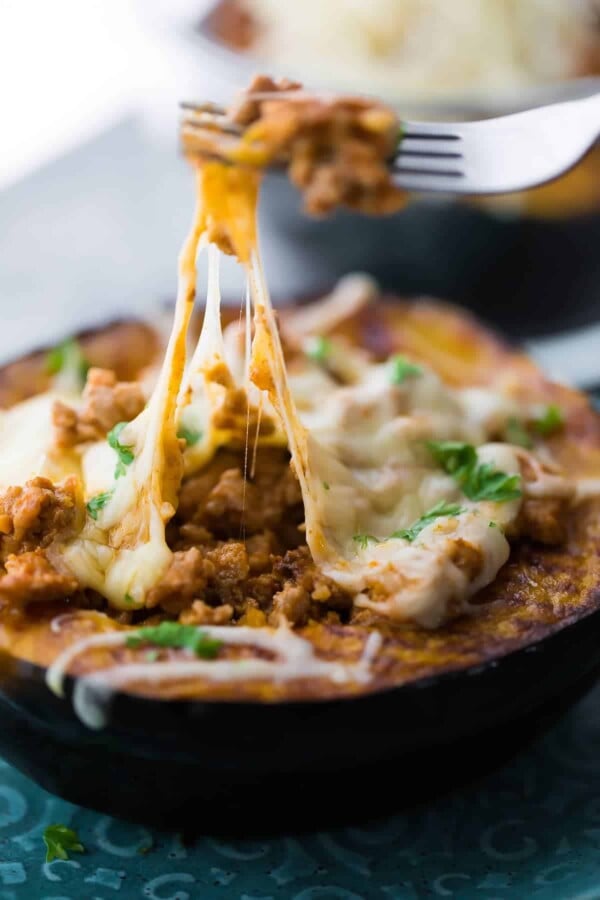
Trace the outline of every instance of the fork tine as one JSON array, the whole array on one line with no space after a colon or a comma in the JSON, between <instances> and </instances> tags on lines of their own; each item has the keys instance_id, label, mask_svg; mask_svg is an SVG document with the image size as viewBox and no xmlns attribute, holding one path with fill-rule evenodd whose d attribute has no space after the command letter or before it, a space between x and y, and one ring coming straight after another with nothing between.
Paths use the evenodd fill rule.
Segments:
<instances>
[{"instance_id":1,"label":"fork tine","mask_svg":"<svg viewBox=\"0 0 600 900\"><path fill-rule=\"evenodd\" d=\"M419 121L415 122L411 121L402 121L402 128L403 134L406 138L410 137L421 138L427 140L459 140L461 137L461 126L451 122L446 123Z\"/></svg>"},{"instance_id":2,"label":"fork tine","mask_svg":"<svg viewBox=\"0 0 600 900\"><path fill-rule=\"evenodd\" d=\"M394 158L389 162L393 181L398 187L417 192L441 192L459 194L493 194L516 192L548 182L572 168L598 139L600 128L600 91L589 96L492 119L455 123L417 122L403 121L401 139ZM192 152L201 152L202 145L215 148L215 136L231 143L244 130L231 122L222 106L212 103L182 103L182 135ZM254 94L255 99L277 98L295 100L303 99L300 91L288 94Z\"/></svg>"},{"instance_id":3,"label":"fork tine","mask_svg":"<svg viewBox=\"0 0 600 900\"><path fill-rule=\"evenodd\" d=\"M433 173L416 169L412 170L395 171L392 175L393 182L398 188L417 193L442 193L463 194L472 193L473 189L469 185L465 175L459 172L451 173Z\"/></svg>"},{"instance_id":4,"label":"fork tine","mask_svg":"<svg viewBox=\"0 0 600 900\"><path fill-rule=\"evenodd\" d=\"M261 101L274 99L279 100L302 101L314 96L304 91L295 90L293 91L268 91L248 92L243 94L244 99ZM179 105L181 109L195 113L211 113L224 116L227 115L227 109L221 105L210 101L206 102L181 101ZM324 100L333 99L335 95L319 95L319 98Z\"/></svg>"},{"instance_id":5,"label":"fork tine","mask_svg":"<svg viewBox=\"0 0 600 900\"><path fill-rule=\"evenodd\" d=\"M457 158L453 157L441 156L437 157L420 154L400 154L393 160L392 169L393 173L412 172L434 175L449 174L453 176L456 174L462 174L464 170L464 160L460 157Z\"/></svg>"},{"instance_id":6,"label":"fork tine","mask_svg":"<svg viewBox=\"0 0 600 900\"><path fill-rule=\"evenodd\" d=\"M198 113L210 113L217 115L226 116L226 109L221 105L211 102L197 103L186 101L182 101L179 105L181 109L187 112Z\"/></svg>"},{"instance_id":7,"label":"fork tine","mask_svg":"<svg viewBox=\"0 0 600 900\"><path fill-rule=\"evenodd\" d=\"M462 156L462 140L426 140L406 137L401 140L397 150L397 156L407 154L420 154L428 156L445 156L451 158L457 158Z\"/></svg>"},{"instance_id":8,"label":"fork tine","mask_svg":"<svg viewBox=\"0 0 600 900\"><path fill-rule=\"evenodd\" d=\"M465 180L465 161L463 157L463 150L461 128L451 123L413 122L404 122L401 141L392 164L392 175L394 182L398 187L417 192L463 192Z\"/></svg>"},{"instance_id":9,"label":"fork tine","mask_svg":"<svg viewBox=\"0 0 600 900\"><path fill-rule=\"evenodd\" d=\"M181 125L182 129L196 130L197 132L204 131L218 131L224 134L230 134L238 137L243 133L243 129L238 125L230 121L222 115L210 112L197 112L194 110L193 114L183 116Z\"/></svg>"}]
</instances>

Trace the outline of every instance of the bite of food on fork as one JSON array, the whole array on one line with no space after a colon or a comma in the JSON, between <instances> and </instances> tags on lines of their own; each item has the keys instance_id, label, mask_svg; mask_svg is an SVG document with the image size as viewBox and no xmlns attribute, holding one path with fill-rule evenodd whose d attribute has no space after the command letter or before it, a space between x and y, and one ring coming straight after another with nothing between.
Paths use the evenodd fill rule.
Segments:
<instances>
[{"instance_id":1,"label":"bite of food on fork","mask_svg":"<svg viewBox=\"0 0 600 900\"><path fill-rule=\"evenodd\" d=\"M285 79L278 81L259 75L228 109L209 104L184 104L181 134L184 152L190 156L207 155L258 168L285 168L292 182L303 192L305 209L312 214L326 214L340 205L374 214L395 212L405 204L405 194L395 186L388 162L395 153L401 131L398 115L380 102L356 97L317 96L304 91L299 83Z\"/></svg>"},{"instance_id":2,"label":"bite of food on fork","mask_svg":"<svg viewBox=\"0 0 600 900\"><path fill-rule=\"evenodd\" d=\"M305 209L312 214L325 214L340 206L378 215L396 212L406 203L406 191L422 193L491 194L523 190L551 181L573 167L600 137L600 91L595 95L496 118L467 122L415 122L402 120L394 109L375 99L309 93L298 83L259 75L228 109L213 103L182 103L181 137L185 155L214 157L261 169L286 169L292 182L303 192Z\"/></svg>"}]
</instances>

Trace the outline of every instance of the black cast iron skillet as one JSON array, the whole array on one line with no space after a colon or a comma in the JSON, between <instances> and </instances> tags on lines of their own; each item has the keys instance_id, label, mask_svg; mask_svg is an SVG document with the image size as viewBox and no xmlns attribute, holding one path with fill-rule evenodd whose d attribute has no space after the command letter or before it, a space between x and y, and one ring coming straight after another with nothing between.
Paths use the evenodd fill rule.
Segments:
<instances>
[{"instance_id":1,"label":"black cast iron skillet","mask_svg":"<svg viewBox=\"0 0 600 900\"><path fill-rule=\"evenodd\" d=\"M48 790L71 801L118 816L176 827L236 831L307 827L365 816L423 797L485 771L512 752L566 707L600 671L600 591L597 608L542 640L481 665L422 679L402 686L348 699L279 703L155 700L115 693L105 729L92 732L77 719L70 705L74 679L67 680L67 698L60 700L46 687L43 668L5 656L0 694L0 754Z\"/></svg>"}]
</instances>

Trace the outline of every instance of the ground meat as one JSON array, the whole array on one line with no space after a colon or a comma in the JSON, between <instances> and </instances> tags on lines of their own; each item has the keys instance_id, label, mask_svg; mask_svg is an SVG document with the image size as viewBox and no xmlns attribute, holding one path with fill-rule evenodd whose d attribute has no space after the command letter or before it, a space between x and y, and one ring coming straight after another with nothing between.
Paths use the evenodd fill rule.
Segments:
<instances>
[{"instance_id":1,"label":"ground meat","mask_svg":"<svg viewBox=\"0 0 600 900\"><path fill-rule=\"evenodd\" d=\"M184 483L182 493L186 500L180 507L170 535L170 544L176 548L170 565L160 581L149 593L146 604L180 616L181 621L207 624L233 620L253 625L279 622L284 617L295 624L303 624L310 618L322 619L332 609L345 614L351 607L351 597L318 571L305 544L300 544L301 534L295 526L292 544L286 544L283 520L299 501L295 479L290 480L287 455L278 451L269 451L261 466L262 490L257 492L248 508L247 528L257 529L244 540L240 539L243 481L239 468L225 468L235 457L229 453L215 458L203 472ZM278 521L278 528L266 528L262 517ZM199 522L180 521L189 516L199 518Z\"/></svg>"},{"instance_id":2,"label":"ground meat","mask_svg":"<svg viewBox=\"0 0 600 900\"><path fill-rule=\"evenodd\" d=\"M309 548L305 545L297 549L290 551L282 558L276 561L273 568L274 574L284 583L280 591L273 595L269 605L270 611L269 620L271 624L277 625L282 616L295 624L305 624L308 618L322 618L327 609L347 613L351 610L352 597L319 571L312 559Z\"/></svg>"},{"instance_id":3,"label":"ground meat","mask_svg":"<svg viewBox=\"0 0 600 900\"><path fill-rule=\"evenodd\" d=\"M519 462L524 485L524 498L516 521L508 536L512 537L524 537L546 545L557 545L565 542L567 535L567 524L569 517L569 511L574 495L574 484L569 478L567 472L543 460L538 459L525 450L519 450ZM536 496L535 489L542 482L544 491Z\"/></svg>"},{"instance_id":4,"label":"ground meat","mask_svg":"<svg viewBox=\"0 0 600 900\"><path fill-rule=\"evenodd\" d=\"M102 440L117 423L132 420L144 409L145 399L140 383L134 382L119 382L112 371L92 367L88 373L86 385L83 392L81 410L77 411L58 400L54 405L53 416L56 444L60 447L71 447L83 442Z\"/></svg>"},{"instance_id":5,"label":"ground meat","mask_svg":"<svg viewBox=\"0 0 600 900\"><path fill-rule=\"evenodd\" d=\"M149 592L146 603L149 607L161 606L166 611L179 614L196 600L212 601L213 605L233 604L237 608L242 609L245 597L245 583L250 571L247 551L243 542L228 541L209 547L192 547L183 551L176 551L167 570L158 583Z\"/></svg>"},{"instance_id":6,"label":"ground meat","mask_svg":"<svg viewBox=\"0 0 600 900\"><path fill-rule=\"evenodd\" d=\"M247 128L242 143L254 152L258 145L268 161L286 158L289 162L288 172L292 182L303 192L305 209L312 214L323 215L342 205L368 213L382 214L396 211L405 204L405 195L394 187L387 164L395 149L399 133L399 125L396 115L382 105L358 98L338 99L327 101L309 97L301 100L262 100L257 120Z\"/></svg>"},{"instance_id":7,"label":"ground meat","mask_svg":"<svg viewBox=\"0 0 600 900\"><path fill-rule=\"evenodd\" d=\"M286 451L273 448L261 448L258 452L254 474L245 481L243 475L243 455L224 452L218 455L206 469L185 481L181 489L176 525L180 523L182 539L187 540L190 535L190 523L204 528L218 538L238 538L243 534L250 536L270 532L270 549L281 551L300 544L302 537L298 527L303 522L303 505L299 484L289 465L289 457Z\"/></svg>"},{"instance_id":8,"label":"ground meat","mask_svg":"<svg viewBox=\"0 0 600 900\"><path fill-rule=\"evenodd\" d=\"M168 568L158 583L150 591L147 596L146 605L150 607L160 606L170 612L179 612L205 593L209 580L215 576L215 569L211 561L207 560L204 555L197 547L192 547L187 550L175 552Z\"/></svg>"},{"instance_id":9,"label":"ground meat","mask_svg":"<svg viewBox=\"0 0 600 900\"><path fill-rule=\"evenodd\" d=\"M215 408L212 420L214 427L232 432L232 439L228 446L235 446L236 440L240 447L244 448L248 439L257 435L265 437L273 433L275 429L275 424L269 416L260 413L256 407L248 405L248 399L245 389L239 388L229 388L226 393L221 404Z\"/></svg>"},{"instance_id":10,"label":"ground meat","mask_svg":"<svg viewBox=\"0 0 600 900\"><path fill-rule=\"evenodd\" d=\"M570 503L568 499L562 498L526 498L522 504L516 527L520 536L529 538L540 543L548 545L557 545L563 543L566 539L567 534L568 510Z\"/></svg>"},{"instance_id":11,"label":"ground meat","mask_svg":"<svg viewBox=\"0 0 600 900\"><path fill-rule=\"evenodd\" d=\"M276 81L268 75L256 74L250 84L228 111L229 117L233 123L246 127L260 118L263 100L254 99L252 95L265 93L274 94L298 90L301 88L301 83L285 78Z\"/></svg>"},{"instance_id":12,"label":"ground meat","mask_svg":"<svg viewBox=\"0 0 600 900\"><path fill-rule=\"evenodd\" d=\"M305 625L307 620L310 609L310 595L304 587L289 581L284 584L284 588L273 596L273 608L269 618L270 625L278 625L282 619L296 625Z\"/></svg>"},{"instance_id":13,"label":"ground meat","mask_svg":"<svg viewBox=\"0 0 600 900\"><path fill-rule=\"evenodd\" d=\"M473 581L481 572L484 560L482 550L461 538L457 538L452 541L452 547L450 553L450 558L454 565L464 573L469 581Z\"/></svg>"},{"instance_id":14,"label":"ground meat","mask_svg":"<svg viewBox=\"0 0 600 900\"><path fill-rule=\"evenodd\" d=\"M229 133L227 145L222 141L220 133L212 128L183 127L182 134L184 150L191 158L221 157L245 167L264 168L273 163L286 165L290 179L303 192L305 209L315 215L321 215L343 206L374 214L393 213L405 205L405 194L394 186L388 162L395 152L400 133L399 119L393 110L376 101L359 98L322 99L300 91L297 83L287 81L277 82L266 76L257 76L246 91L242 100L231 107L227 116L232 125L243 128L239 141L232 141ZM277 98L284 91L287 96Z\"/></svg>"},{"instance_id":15,"label":"ground meat","mask_svg":"<svg viewBox=\"0 0 600 900\"><path fill-rule=\"evenodd\" d=\"M9 556L5 562L5 573L0 576L0 604L7 603L13 606L22 606L30 602L54 601L72 595L78 590L78 583L72 576L58 572L48 560L43 550L39 549Z\"/></svg>"},{"instance_id":16,"label":"ground meat","mask_svg":"<svg viewBox=\"0 0 600 900\"><path fill-rule=\"evenodd\" d=\"M10 487L0 494L0 561L4 562L11 554L19 554L48 546L55 538L76 532L83 524L84 510L77 479L73 477L68 478L61 484L55 485L46 478L36 477L22 486Z\"/></svg>"},{"instance_id":17,"label":"ground meat","mask_svg":"<svg viewBox=\"0 0 600 900\"><path fill-rule=\"evenodd\" d=\"M271 559L275 555L277 551L278 542L274 532L267 530L261 533L253 535L247 538L246 543L250 573L262 573L268 569Z\"/></svg>"},{"instance_id":18,"label":"ground meat","mask_svg":"<svg viewBox=\"0 0 600 900\"><path fill-rule=\"evenodd\" d=\"M182 624L189 625L223 625L229 623L232 618L234 612L232 606L228 604L220 605L216 607L212 607L201 600L195 600L189 609L184 610L180 615L179 620Z\"/></svg>"}]
</instances>

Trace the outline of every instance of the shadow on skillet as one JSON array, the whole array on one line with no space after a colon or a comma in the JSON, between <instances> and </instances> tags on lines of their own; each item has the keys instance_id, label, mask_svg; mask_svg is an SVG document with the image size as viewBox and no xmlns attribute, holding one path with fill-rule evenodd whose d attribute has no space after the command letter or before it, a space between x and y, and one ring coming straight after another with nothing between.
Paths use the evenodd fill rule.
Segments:
<instances>
[{"instance_id":1,"label":"shadow on skillet","mask_svg":"<svg viewBox=\"0 0 600 900\"><path fill-rule=\"evenodd\" d=\"M545 728L594 681L600 669L600 609L537 643L479 666L353 699L273 704L151 700L116 693L109 711L106 729L90 731L75 717L69 700L60 700L48 691L41 668L5 657L0 696L0 754L46 789L73 802L120 817L178 830L236 834L311 829L362 820L423 800L466 781L470 781L499 765Z\"/></svg>"}]
</instances>

